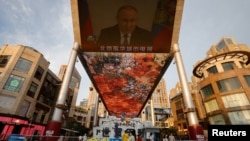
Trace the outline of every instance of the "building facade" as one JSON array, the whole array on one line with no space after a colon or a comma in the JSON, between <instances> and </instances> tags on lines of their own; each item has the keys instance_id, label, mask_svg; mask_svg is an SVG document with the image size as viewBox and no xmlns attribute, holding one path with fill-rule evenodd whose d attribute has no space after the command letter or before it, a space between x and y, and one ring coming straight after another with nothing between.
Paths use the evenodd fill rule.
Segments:
<instances>
[{"instance_id":1,"label":"building facade","mask_svg":"<svg viewBox=\"0 0 250 141\"><path fill-rule=\"evenodd\" d=\"M172 123L170 122L172 121L167 119L170 117L171 113L169 100L167 92L166 81L163 79L161 79L154 91L151 97L145 106L141 113L142 122L143 121L150 121L156 127L162 128L166 128L170 126Z\"/></svg>"},{"instance_id":2,"label":"building facade","mask_svg":"<svg viewBox=\"0 0 250 141\"><path fill-rule=\"evenodd\" d=\"M233 125L238 124L250 124L250 64L249 66L250 58L250 52L249 47L245 44L239 44L231 37L224 37L215 45L210 48L207 53L207 57L203 60L195 64L193 72L194 76L197 78L197 82L199 86L203 103L204 103L205 110L207 118L210 124L229 124Z\"/></svg>"},{"instance_id":3,"label":"building facade","mask_svg":"<svg viewBox=\"0 0 250 141\"><path fill-rule=\"evenodd\" d=\"M66 66L62 65L59 75L55 75L49 68L50 62L44 58L43 54L33 48L22 45L6 45L8 44L2 46L0 53L0 140L6 140L10 134L20 134L28 136L37 135L44 135L46 124L51 120L57 100L62 81L66 70ZM65 103L66 108L63 113L62 117L63 125L68 123L66 121L72 121L64 118L69 118L73 119L75 106L79 88L81 77L75 68L68 90L67 97Z\"/></svg>"},{"instance_id":4,"label":"building facade","mask_svg":"<svg viewBox=\"0 0 250 141\"><path fill-rule=\"evenodd\" d=\"M106 115L106 111L105 107L103 103L99 97L99 95L95 88L94 87L92 83L89 88L90 91L89 92L87 106L88 113L86 127L90 128L97 125L98 123L99 118L101 117L105 117Z\"/></svg>"},{"instance_id":5,"label":"building facade","mask_svg":"<svg viewBox=\"0 0 250 141\"><path fill-rule=\"evenodd\" d=\"M76 102L79 92L78 94L80 84L81 82L81 76L77 69L75 67L72 73L72 76L68 87L67 98L66 96L65 106L66 110L64 110L64 112L63 127L67 128L70 124L71 123L66 123L71 121L76 118L74 117L76 116L75 112L78 111L82 114L79 114L81 115L85 112L80 109L76 107ZM63 78L65 77L65 75L67 69L67 65L61 65L58 75L59 79L61 79L63 82ZM79 116L79 115L78 113L77 116ZM79 119L79 117L78 118L75 119ZM82 124L82 119L81 122ZM82 111L83 113L81 113Z\"/></svg>"},{"instance_id":6,"label":"building facade","mask_svg":"<svg viewBox=\"0 0 250 141\"><path fill-rule=\"evenodd\" d=\"M57 84L62 82L53 72L49 70L49 63L40 52L31 47L20 45L14 45L14 46L5 44L7 45L3 45L0 51L0 87L0 127L1 139L6 139L10 133L31 135L36 134L43 134L45 125L50 119L54 109L56 99L57 99L59 88Z\"/></svg>"},{"instance_id":7,"label":"building facade","mask_svg":"<svg viewBox=\"0 0 250 141\"><path fill-rule=\"evenodd\" d=\"M250 70L249 65L250 51L248 46L244 44L239 44L231 37L224 37L216 44L211 46L211 48L207 51L207 55L205 59L199 61L194 65L193 74L191 78L192 82L189 82L189 88L195 108L200 125L202 125L206 134L207 125L210 124L233 125L246 124L250 124L250 95L249 91L250 81ZM175 87L171 89L170 94L170 100L174 121L174 126L178 128L180 134L186 134L188 125L185 109L186 109L182 94L182 86L178 82Z\"/></svg>"},{"instance_id":8,"label":"building facade","mask_svg":"<svg viewBox=\"0 0 250 141\"><path fill-rule=\"evenodd\" d=\"M172 124L172 126L178 129L178 135L183 136L189 135L188 134L188 119L187 119L185 102L183 96L183 92L182 87L180 82L178 82L175 87L170 90L170 102L172 114L171 113L171 118L168 119L171 120L172 120L174 124ZM189 82L188 84L190 92L190 94L192 97L192 98L197 116L198 120L199 120L199 124L203 125L205 124L204 122L206 118L206 114L204 112L204 108L202 102L202 100L199 93L198 94L197 84L192 82Z\"/></svg>"}]
</instances>

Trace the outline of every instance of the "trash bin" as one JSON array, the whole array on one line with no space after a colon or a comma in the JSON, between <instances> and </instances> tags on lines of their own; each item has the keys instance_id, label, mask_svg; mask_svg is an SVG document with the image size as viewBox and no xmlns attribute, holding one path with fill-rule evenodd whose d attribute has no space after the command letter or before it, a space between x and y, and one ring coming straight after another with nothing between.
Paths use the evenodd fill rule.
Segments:
<instances>
[{"instance_id":1,"label":"trash bin","mask_svg":"<svg viewBox=\"0 0 250 141\"><path fill-rule=\"evenodd\" d=\"M8 139L8 141L26 141L26 137L22 135L16 134L11 134Z\"/></svg>"}]
</instances>

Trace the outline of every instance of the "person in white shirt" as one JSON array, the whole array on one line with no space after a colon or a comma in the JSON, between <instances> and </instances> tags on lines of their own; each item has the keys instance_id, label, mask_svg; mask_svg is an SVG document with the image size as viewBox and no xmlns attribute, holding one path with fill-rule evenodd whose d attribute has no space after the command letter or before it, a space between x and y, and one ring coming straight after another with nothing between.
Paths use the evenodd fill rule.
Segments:
<instances>
[{"instance_id":1,"label":"person in white shirt","mask_svg":"<svg viewBox=\"0 0 250 141\"><path fill-rule=\"evenodd\" d=\"M153 133L150 133L149 139L151 140L149 141L154 141L154 137Z\"/></svg>"},{"instance_id":2,"label":"person in white shirt","mask_svg":"<svg viewBox=\"0 0 250 141\"><path fill-rule=\"evenodd\" d=\"M165 137L164 136L163 141L168 141L168 138L166 134Z\"/></svg>"},{"instance_id":3,"label":"person in white shirt","mask_svg":"<svg viewBox=\"0 0 250 141\"><path fill-rule=\"evenodd\" d=\"M135 138L133 134L131 133L129 133L129 141L135 141Z\"/></svg>"},{"instance_id":4,"label":"person in white shirt","mask_svg":"<svg viewBox=\"0 0 250 141\"><path fill-rule=\"evenodd\" d=\"M88 135L84 134L83 139L83 141L87 141L87 136Z\"/></svg>"},{"instance_id":5,"label":"person in white shirt","mask_svg":"<svg viewBox=\"0 0 250 141\"><path fill-rule=\"evenodd\" d=\"M175 138L171 132L169 136L169 141L175 141Z\"/></svg>"},{"instance_id":6,"label":"person in white shirt","mask_svg":"<svg viewBox=\"0 0 250 141\"><path fill-rule=\"evenodd\" d=\"M83 137L81 136L79 136L78 139L78 141L82 141Z\"/></svg>"}]
</instances>

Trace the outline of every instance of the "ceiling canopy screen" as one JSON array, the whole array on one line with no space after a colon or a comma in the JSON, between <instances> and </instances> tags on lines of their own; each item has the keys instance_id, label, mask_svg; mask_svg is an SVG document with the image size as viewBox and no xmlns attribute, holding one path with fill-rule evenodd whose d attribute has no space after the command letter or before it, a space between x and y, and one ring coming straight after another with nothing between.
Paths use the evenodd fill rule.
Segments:
<instances>
[{"instance_id":1,"label":"ceiling canopy screen","mask_svg":"<svg viewBox=\"0 0 250 141\"><path fill-rule=\"evenodd\" d=\"M105 106L109 114L118 117L125 116L131 118L139 116L146 103L151 96L153 92L172 60L173 56L171 51L171 47L174 43L178 43L179 32L184 0L106 0L102 1L98 0L71 0L74 36L75 41L79 43L82 48L77 52L81 62Z\"/></svg>"}]
</instances>

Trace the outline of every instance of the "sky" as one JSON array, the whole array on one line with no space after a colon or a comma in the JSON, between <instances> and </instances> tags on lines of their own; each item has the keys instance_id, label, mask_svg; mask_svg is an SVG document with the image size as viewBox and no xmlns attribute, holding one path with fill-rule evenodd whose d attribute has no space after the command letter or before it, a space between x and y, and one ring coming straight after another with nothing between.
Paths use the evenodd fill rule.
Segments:
<instances>
[{"instance_id":1,"label":"sky","mask_svg":"<svg viewBox=\"0 0 250 141\"><path fill-rule=\"evenodd\" d=\"M50 63L49 69L56 74L58 74L61 64L68 64L69 58L74 42L70 0L50 1L52 0L0 0L0 48L5 44L14 45L19 45L19 44L32 47L41 52ZM206 53L211 46L216 44L224 37L232 37L240 44L247 44L250 48L250 0L185 0L179 38L179 46L186 74L188 81L192 80L191 79L193 67L199 60L203 60L206 56ZM80 101L88 97L89 87L91 82L80 62L76 62L75 66L81 74L82 79L76 105L79 105ZM167 85L167 92L174 88L179 79L176 66L173 60L164 75Z\"/></svg>"}]
</instances>

